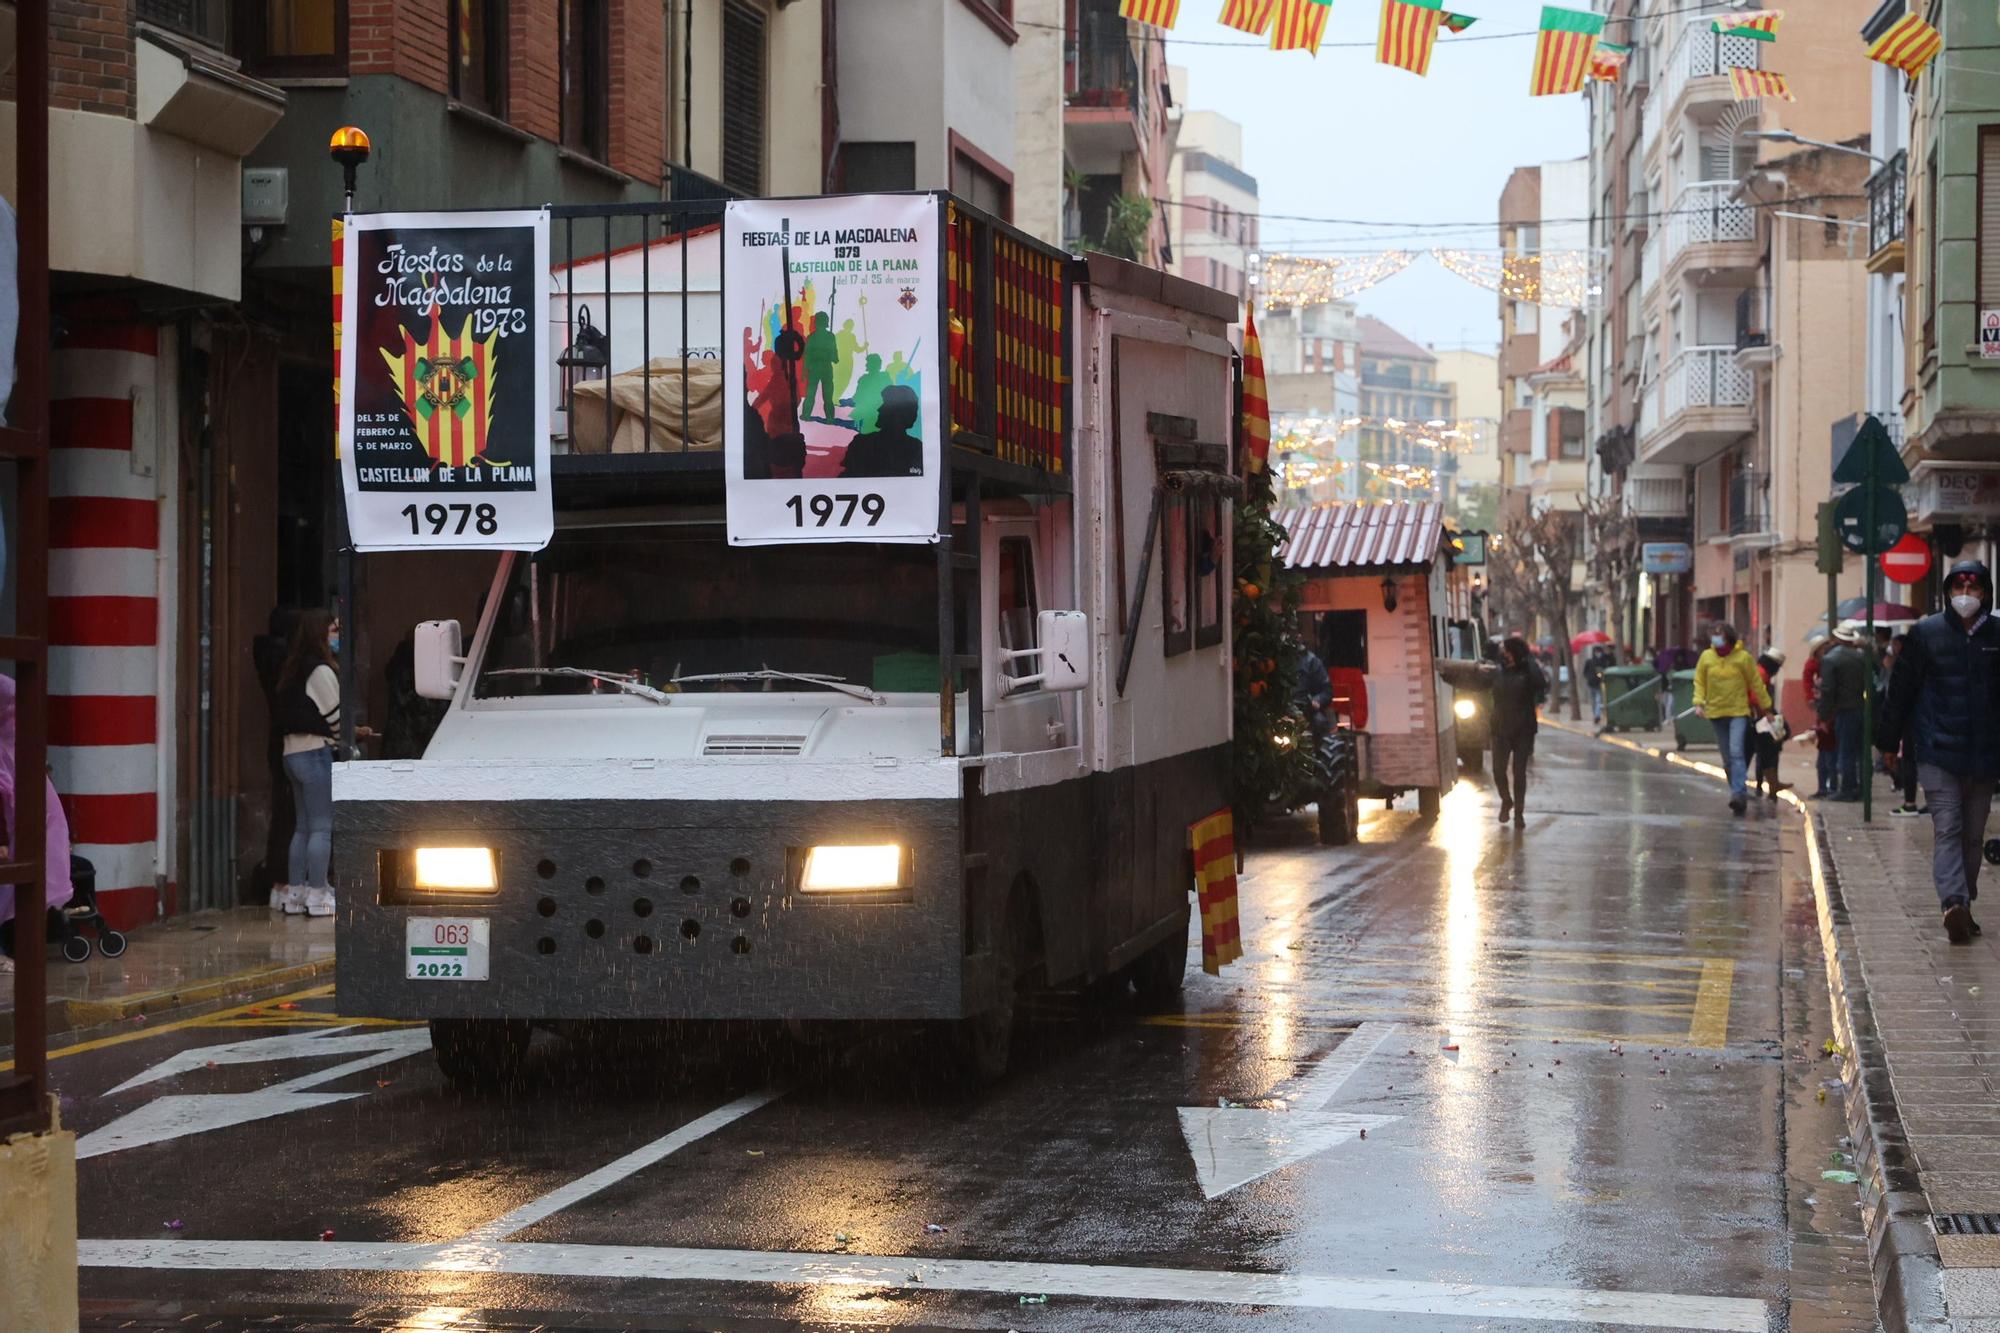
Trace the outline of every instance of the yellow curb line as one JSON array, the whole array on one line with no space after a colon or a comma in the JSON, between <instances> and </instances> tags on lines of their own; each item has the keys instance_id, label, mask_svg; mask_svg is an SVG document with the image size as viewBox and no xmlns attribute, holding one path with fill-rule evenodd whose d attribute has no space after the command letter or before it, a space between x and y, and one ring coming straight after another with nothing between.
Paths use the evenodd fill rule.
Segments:
<instances>
[{"instance_id":1,"label":"yellow curb line","mask_svg":"<svg viewBox=\"0 0 2000 1333\"><path fill-rule=\"evenodd\" d=\"M310 980L333 970L335 959L330 956L291 966L248 970L182 987L161 990L107 1000L63 1002L72 1028L92 1027L141 1014L202 1003L245 990L289 985Z\"/></svg>"},{"instance_id":2,"label":"yellow curb line","mask_svg":"<svg viewBox=\"0 0 2000 1333\"><path fill-rule=\"evenodd\" d=\"M88 1040L48 1050L47 1058L54 1059L127 1043L200 1025L219 1025L218 1021L246 1014L253 1009L279 1007L285 1003L332 994L332 985L326 985L250 1001L230 1008ZM14 1068L12 1059L0 1060L0 1073Z\"/></svg>"}]
</instances>

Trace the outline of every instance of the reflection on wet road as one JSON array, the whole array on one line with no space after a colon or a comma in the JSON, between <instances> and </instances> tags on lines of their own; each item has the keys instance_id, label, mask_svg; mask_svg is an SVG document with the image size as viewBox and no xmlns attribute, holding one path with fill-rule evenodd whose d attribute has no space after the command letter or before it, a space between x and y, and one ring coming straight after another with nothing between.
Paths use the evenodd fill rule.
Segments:
<instances>
[{"instance_id":1,"label":"reflection on wet road","mask_svg":"<svg viewBox=\"0 0 2000 1333\"><path fill-rule=\"evenodd\" d=\"M54 1066L68 1122L100 1149L80 1166L83 1294L101 1318L175 1309L533 1311L552 1328L625 1318L647 1327L894 1324L981 1328L1214 1328L1253 1315L1272 1328L1870 1328L1853 1198L1800 1166L1838 1150L1836 1116L1814 1099L1813 936L1795 815L1772 807L1733 821L1709 779L1650 760L1546 732L1524 832L1499 826L1486 784L1461 781L1434 824L1371 803L1358 847L1319 848L1302 819L1261 831L1241 884L1245 958L1216 979L1194 974L1176 1012L1143 1014L1131 998L1042 997L1008 1081L971 1099L940 1091L897 1037L872 1035L820 1056L732 1038L713 1048L539 1049L528 1088L488 1100L451 1091L420 1050L422 1029L342 1023L326 993L234 1012L61 1057Z\"/></svg>"}]
</instances>

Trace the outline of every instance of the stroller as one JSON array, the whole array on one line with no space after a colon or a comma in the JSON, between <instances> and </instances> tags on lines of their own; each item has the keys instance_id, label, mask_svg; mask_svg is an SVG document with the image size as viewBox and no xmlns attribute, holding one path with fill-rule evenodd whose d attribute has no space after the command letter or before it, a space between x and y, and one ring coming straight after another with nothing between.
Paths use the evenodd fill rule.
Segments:
<instances>
[{"instance_id":1,"label":"stroller","mask_svg":"<svg viewBox=\"0 0 2000 1333\"><path fill-rule=\"evenodd\" d=\"M123 933L111 927L102 916L97 904L94 865L86 858L72 854L70 865L74 893L68 905L48 908L48 939L51 944L59 944L64 958L73 963L86 962L93 952L93 942L82 932L85 926L96 934L95 947L108 958L116 958L125 952L128 940Z\"/></svg>"}]
</instances>

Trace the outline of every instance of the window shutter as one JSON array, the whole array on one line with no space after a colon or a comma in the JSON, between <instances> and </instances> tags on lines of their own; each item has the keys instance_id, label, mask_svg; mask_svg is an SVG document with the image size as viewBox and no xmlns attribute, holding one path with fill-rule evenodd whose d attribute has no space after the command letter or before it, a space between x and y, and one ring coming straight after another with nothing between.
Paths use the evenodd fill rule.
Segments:
<instances>
[{"instance_id":1,"label":"window shutter","mask_svg":"<svg viewBox=\"0 0 2000 1333\"><path fill-rule=\"evenodd\" d=\"M764 16L758 9L730 0L723 9L722 56L722 104L725 109L722 142L722 179L727 185L751 196L764 192L764 162L766 83Z\"/></svg>"},{"instance_id":2,"label":"window shutter","mask_svg":"<svg viewBox=\"0 0 2000 1333\"><path fill-rule=\"evenodd\" d=\"M1979 140L1978 194L1979 213L1978 234L1978 282L1979 304L1983 310L2000 306L2000 133L1990 126L1982 129ZM1934 288L1940 275L1932 275Z\"/></svg>"}]
</instances>

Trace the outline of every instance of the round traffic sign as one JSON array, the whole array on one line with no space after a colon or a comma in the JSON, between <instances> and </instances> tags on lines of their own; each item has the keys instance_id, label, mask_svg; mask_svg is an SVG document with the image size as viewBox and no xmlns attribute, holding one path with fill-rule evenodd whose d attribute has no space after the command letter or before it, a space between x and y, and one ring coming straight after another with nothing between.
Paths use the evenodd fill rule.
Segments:
<instances>
[{"instance_id":1,"label":"round traffic sign","mask_svg":"<svg viewBox=\"0 0 2000 1333\"><path fill-rule=\"evenodd\" d=\"M1931 570L1932 554L1928 543L1913 533L1906 533L1901 539L1880 555L1880 563L1883 575L1891 581L1905 585L1917 583Z\"/></svg>"},{"instance_id":2,"label":"round traffic sign","mask_svg":"<svg viewBox=\"0 0 2000 1333\"><path fill-rule=\"evenodd\" d=\"M1866 524L1870 487L1857 486L1839 498L1835 505L1835 518L1841 541L1848 550L1865 554L1881 554L1907 533L1907 511L1897 491L1879 487L1874 488L1875 533L1869 541L1863 531Z\"/></svg>"}]
</instances>

